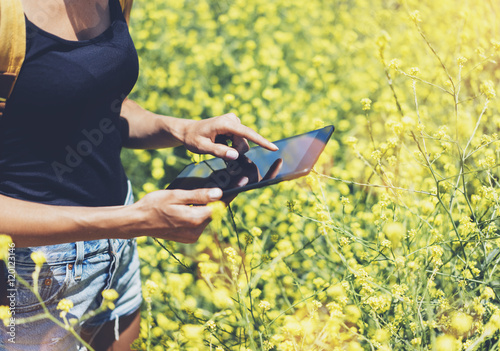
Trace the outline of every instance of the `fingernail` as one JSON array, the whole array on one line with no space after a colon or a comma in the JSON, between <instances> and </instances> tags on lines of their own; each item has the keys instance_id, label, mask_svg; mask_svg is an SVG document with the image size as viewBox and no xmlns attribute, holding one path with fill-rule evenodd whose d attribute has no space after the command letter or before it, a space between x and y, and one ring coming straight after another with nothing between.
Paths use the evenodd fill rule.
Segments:
<instances>
[{"instance_id":1,"label":"fingernail","mask_svg":"<svg viewBox=\"0 0 500 351\"><path fill-rule=\"evenodd\" d=\"M235 150L233 149L231 149L227 151L226 156L228 159L235 160L239 157L239 153Z\"/></svg>"},{"instance_id":2,"label":"fingernail","mask_svg":"<svg viewBox=\"0 0 500 351\"><path fill-rule=\"evenodd\" d=\"M242 177L237 184L240 187L247 185L249 181L249 178L247 177Z\"/></svg>"},{"instance_id":3,"label":"fingernail","mask_svg":"<svg viewBox=\"0 0 500 351\"><path fill-rule=\"evenodd\" d=\"M280 149L273 143L270 144L275 148L276 152L277 151Z\"/></svg>"},{"instance_id":4,"label":"fingernail","mask_svg":"<svg viewBox=\"0 0 500 351\"><path fill-rule=\"evenodd\" d=\"M222 198L222 190L218 188L214 188L210 190L209 190L208 194L210 198L215 200L220 198L221 196Z\"/></svg>"}]
</instances>

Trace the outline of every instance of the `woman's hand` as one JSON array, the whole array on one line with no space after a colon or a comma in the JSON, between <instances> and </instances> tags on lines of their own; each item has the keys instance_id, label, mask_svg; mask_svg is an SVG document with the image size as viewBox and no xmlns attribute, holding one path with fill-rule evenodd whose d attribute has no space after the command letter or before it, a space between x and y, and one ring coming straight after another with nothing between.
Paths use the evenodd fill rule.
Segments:
<instances>
[{"instance_id":1,"label":"woman's hand","mask_svg":"<svg viewBox=\"0 0 500 351\"><path fill-rule=\"evenodd\" d=\"M263 147L274 152L279 149L277 147L252 129L241 124L239 118L233 113L198 121L193 121L185 125L183 132L179 138L189 151L200 154L210 154L228 160L234 160L238 158L239 154L246 152L249 148L247 140L250 140ZM226 136L232 140L232 147L222 144L216 142L216 136Z\"/></svg>"},{"instance_id":2,"label":"woman's hand","mask_svg":"<svg viewBox=\"0 0 500 351\"><path fill-rule=\"evenodd\" d=\"M219 200L222 195L222 191L216 187L209 189L185 190L161 190L150 193L145 196L138 202L131 206L139 219L132 230L137 235L145 235L183 243L192 243L196 242L203 231L210 221L212 212L210 207L205 205L211 202Z\"/></svg>"}]
</instances>

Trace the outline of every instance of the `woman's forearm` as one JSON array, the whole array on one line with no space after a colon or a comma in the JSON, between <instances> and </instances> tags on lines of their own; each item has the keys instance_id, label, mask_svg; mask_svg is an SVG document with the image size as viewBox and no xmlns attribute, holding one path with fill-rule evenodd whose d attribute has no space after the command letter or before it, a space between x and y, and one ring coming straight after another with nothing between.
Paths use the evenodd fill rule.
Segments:
<instances>
[{"instance_id":1,"label":"woman's forearm","mask_svg":"<svg viewBox=\"0 0 500 351\"><path fill-rule=\"evenodd\" d=\"M70 242L120 238L127 239L144 235L151 236L183 243L192 243L196 241L210 221L211 217L211 208L204 205L221 199L222 193L221 189L211 188L192 190L161 190L150 193L134 204L125 206L95 207L58 206L40 204L16 199L0 195L0 233L10 235L18 247L51 245Z\"/></svg>"},{"instance_id":2,"label":"woman's forearm","mask_svg":"<svg viewBox=\"0 0 500 351\"><path fill-rule=\"evenodd\" d=\"M179 146L187 125L195 121L158 115L144 109L135 102L127 98L123 103L121 112L121 116L128 122L129 135L128 140L124 143L124 147L138 149L154 149Z\"/></svg>"},{"instance_id":3,"label":"woman's forearm","mask_svg":"<svg viewBox=\"0 0 500 351\"><path fill-rule=\"evenodd\" d=\"M15 199L0 195L0 233L10 235L17 247L51 245L86 240L94 240L108 238L130 238L134 236L134 226L140 222L136 212L129 206L103 207L89 207L55 206L34 203Z\"/></svg>"},{"instance_id":4,"label":"woman's forearm","mask_svg":"<svg viewBox=\"0 0 500 351\"><path fill-rule=\"evenodd\" d=\"M144 109L131 100L127 99L122 103L121 117L128 121L129 137L124 143L124 147L144 149L163 148L184 145L189 151L201 154L209 154L229 160L237 159L239 152L247 152L249 145L247 139L271 151L279 150L276 146L252 129L241 124L237 116L231 113L198 121L158 115ZM232 139L232 147L215 143L217 135L226 135Z\"/></svg>"}]
</instances>

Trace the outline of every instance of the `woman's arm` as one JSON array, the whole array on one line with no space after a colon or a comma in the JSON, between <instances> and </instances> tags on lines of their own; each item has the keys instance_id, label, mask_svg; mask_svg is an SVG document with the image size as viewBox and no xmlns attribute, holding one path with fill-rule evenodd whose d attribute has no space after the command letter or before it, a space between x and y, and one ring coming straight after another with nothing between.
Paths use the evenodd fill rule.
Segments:
<instances>
[{"instance_id":1,"label":"woman's arm","mask_svg":"<svg viewBox=\"0 0 500 351\"><path fill-rule=\"evenodd\" d=\"M245 152L248 148L247 139L252 141L261 146L273 151L277 151L277 147L253 130L241 124L239 118L232 113L199 121L157 115L144 109L130 99L126 99L122 104L121 116L127 120L129 127L129 137L124 146L130 148L153 149L177 146L183 144L192 152L209 154L226 159L236 159L239 152ZM234 148L215 143L215 138L219 135L226 135L232 139Z\"/></svg>"},{"instance_id":2,"label":"woman's arm","mask_svg":"<svg viewBox=\"0 0 500 351\"><path fill-rule=\"evenodd\" d=\"M50 245L77 241L113 238L129 238L145 235L186 243L192 243L196 241L210 221L211 209L207 206L190 206L194 204L205 205L210 202L220 199L222 192L219 188L186 191L180 190L163 190L152 192L133 205L108 207L89 207L55 206L39 204L15 199L0 195L0 232L11 236L17 247Z\"/></svg>"}]
</instances>

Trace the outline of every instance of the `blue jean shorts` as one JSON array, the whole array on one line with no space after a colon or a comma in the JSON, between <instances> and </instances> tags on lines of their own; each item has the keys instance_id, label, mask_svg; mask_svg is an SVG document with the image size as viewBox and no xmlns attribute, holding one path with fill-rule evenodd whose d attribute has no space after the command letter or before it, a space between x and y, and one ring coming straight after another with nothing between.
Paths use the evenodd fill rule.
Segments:
<instances>
[{"instance_id":1,"label":"blue jean shorts","mask_svg":"<svg viewBox=\"0 0 500 351\"><path fill-rule=\"evenodd\" d=\"M78 333L83 329L98 332L103 323L115 321L115 335L117 339L119 318L129 315L140 308L142 301L139 259L136 240L106 239L37 247L15 248L15 272L33 286L32 274L35 266L29 255L35 251L42 251L48 260L42 267L38 280L39 293L49 312L61 321L60 312L57 308L58 302L64 298L72 301L74 305L67 314L67 320L74 318L81 320L74 328ZM41 320L20 324L15 322L6 327L0 320L0 350L86 350L71 333L48 319ZM15 301L14 316L16 321L44 313L41 304L33 293L16 279L13 288L9 286L7 293L11 300ZM103 300L101 293L106 289L115 289L119 295L114 309L105 311L85 320L80 319L99 308ZM126 204L134 203L130 185ZM6 270L5 277L8 273L5 264L2 269Z\"/></svg>"}]
</instances>

